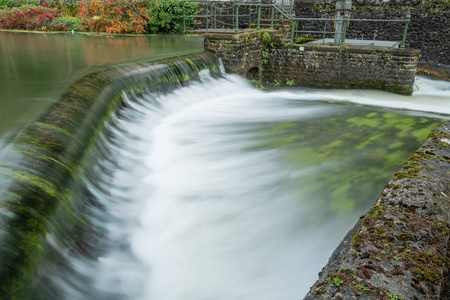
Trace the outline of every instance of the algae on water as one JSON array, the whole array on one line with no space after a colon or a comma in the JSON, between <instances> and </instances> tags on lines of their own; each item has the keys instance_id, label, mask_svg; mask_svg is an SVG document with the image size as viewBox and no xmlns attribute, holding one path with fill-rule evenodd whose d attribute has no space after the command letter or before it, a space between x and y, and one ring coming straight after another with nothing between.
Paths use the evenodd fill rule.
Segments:
<instances>
[{"instance_id":1,"label":"algae on water","mask_svg":"<svg viewBox=\"0 0 450 300\"><path fill-rule=\"evenodd\" d=\"M442 123L442 119L408 114L408 111L343 103L318 102L333 112L321 117L260 124L261 128L256 141L256 149L276 149L285 165L295 173L310 168L306 176L300 176L294 180L298 190L313 203L314 209L312 221L319 222L329 214L345 214L353 212L364 211L373 204L384 184L388 182L403 163L426 139L428 135ZM306 102L302 105L312 105Z\"/></svg>"}]
</instances>

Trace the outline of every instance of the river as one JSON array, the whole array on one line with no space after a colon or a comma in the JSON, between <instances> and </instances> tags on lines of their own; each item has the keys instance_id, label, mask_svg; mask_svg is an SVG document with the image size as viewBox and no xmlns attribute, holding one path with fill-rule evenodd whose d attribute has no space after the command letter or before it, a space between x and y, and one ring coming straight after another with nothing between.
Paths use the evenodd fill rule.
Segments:
<instances>
[{"instance_id":1,"label":"river","mask_svg":"<svg viewBox=\"0 0 450 300\"><path fill-rule=\"evenodd\" d=\"M65 249L56 242L54 247L70 266L71 273L51 267L44 270L46 280L53 282L62 293L54 299L147 299L162 300L299 299L305 295L336 246L356 221L373 203L382 189L402 164L425 140L429 133L450 117L450 83L418 77L415 93L409 97L378 91L287 88L269 92L258 90L250 83L236 75L211 76L207 71L201 71L200 80L185 86L179 86L166 93L150 92L126 99L127 106L112 116L108 126L99 138L97 147L81 180L94 203L84 215L93 226L94 238L82 248L90 248L88 256L75 249ZM52 102L60 87L69 83L80 73L64 71L65 76L52 74L57 82L43 94ZM15 77L6 74L8 85L2 85L2 95L12 95L8 101L23 101L15 86ZM8 136L6 146L20 127L14 121L2 118L3 136ZM174 53L197 50L198 40L188 40L186 48L176 45ZM26 91L28 95L39 94L42 74L36 70L37 77L27 79L38 87L36 92ZM20 103L15 109L25 127L35 114L22 114ZM145 58L145 50L136 57L118 57L106 63L115 63ZM99 49L108 48L105 37L90 37L102 45ZM11 56L2 55L3 64L15 65ZM0 110L6 115L13 113L8 108ZM155 39L150 46L159 49ZM72 36L57 36L71 41ZM86 73L86 66L77 69ZM48 239L58 239L50 233Z\"/></svg>"}]
</instances>

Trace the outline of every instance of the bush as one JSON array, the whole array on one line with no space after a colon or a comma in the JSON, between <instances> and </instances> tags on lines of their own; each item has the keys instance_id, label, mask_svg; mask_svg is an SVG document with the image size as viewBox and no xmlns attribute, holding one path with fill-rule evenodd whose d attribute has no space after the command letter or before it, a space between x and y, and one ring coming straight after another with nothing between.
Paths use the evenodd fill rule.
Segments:
<instances>
[{"instance_id":1,"label":"bush","mask_svg":"<svg viewBox=\"0 0 450 300\"><path fill-rule=\"evenodd\" d=\"M146 10L141 1L119 0L82 0L78 11L81 18L81 20L87 24L81 27L81 30L112 33L144 33L148 17Z\"/></svg>"},{"instance_id":2,"label":"bush","mask_svg":"<svg viewBox=\"0 0 450 300\"><path fill-rule=\"evenodd\" d=\"M52 1L48 1L46 2L50 7L58 9L62 12L60 14L61 16L70 17L75 17L78 15L79 7L79 2L75 1L76 2L66 1L62 1L54 0Z\"/></svg>"},{"instance_id":3,"label":"bush","mask_svg":"<svg viewBox=\"0 0 450 300\"><path fill-rule=\"evenodd\" d=\"M86 25L84 22L83 23L79 17L62 16L64 17L58 17L58 19L52 22L52 25L57 26L63 25L68 31L80 31L82 27Z\"/></svg>"},{"instance_id":4,"label":"bush","mask_svg":"<svg viewBox=\"0 0 450 300\"><path fill-rule=\"evenodd\" d=\"M147 0L147 10L150 18L147 24L147 31L160 34L183 34L183 0ZM185 2L185 15L194 15L198 14L198 4L191 2ZM185 19L186 30L190 28L195 20L191 17Z\"/></svg>"},{"instance_id":5,"label":"bush","mask_svg":"<svg viewBox=\"0 0 450 300\"><path fill-rule=\"evenodd\" d=\"M51 8L44 4L36 7L26 7L7 9L3 10L0 15L0 29L7 29L29 30L48 31L63 31L68 29L63 25L54 23L59 20L56 18L59 14L59 10Z\"/></svg>"},{"instance_id":6,"label":"bush","mask_svg":"<svg viewBox=\"0 0 450 300\"><path fill-rule=\"evenodd\" d=\"M31 6L29 5L37 6L41 3L40 2L39 0L0 0L0 6L2 6L7 8L11 8L25 6Z\"/></svg>"}]
</instances>

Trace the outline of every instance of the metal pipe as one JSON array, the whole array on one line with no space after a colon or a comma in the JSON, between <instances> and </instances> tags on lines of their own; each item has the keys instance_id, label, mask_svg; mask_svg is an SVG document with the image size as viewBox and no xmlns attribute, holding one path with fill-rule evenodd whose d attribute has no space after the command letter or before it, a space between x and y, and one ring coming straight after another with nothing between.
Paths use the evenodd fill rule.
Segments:
<instances>
[{"instance_id":1,"label":"metal pipe","mask_svg":"<svg viewBox=\"0 0 450 300\"><path fill-rule=\"evenodd\" d=\"M252 14L251 7L249 7L249 23L248 23L250 27L251 23L251 18Z\"/></svg>"},{"instance_id":2,"label":"metal pipe","mask_svg":"<svg viewBox=\"0 0 450 300\"><path fill-rule=\"evenodd\" d=\"M235 1L235 14L236 12L235 19L235 27L234 34L239 34L239 28L238 24L239 18L239 5L237 1Z\"/></svg>"},{"instance_id":3,"label":"metal pipe","mask_svg":"<svg viewBox=\"0 0 450 300\"><path fill-rule=\"evenodd\" d=\"M406 38L408 26L411 18L411 15L409 11L406 15L406 18L404 31L400 47L400 49L404 49L405 47Z\"/></svg>"},{"instance_id":4,"label":"metal pipe","mask_svg":"<svg viewBox=\"0 0 450 300\"><path fill-rule=\"evenodd\" d=\"M261 0L258 0L257 5L257 29L259 32L260 28L261 14Z\"/></svg>"},{"instance_id":5,"label":"metal pipe","mask_svg":"<svg viewBox=\"0 0 450 300\"><path fill-rule=\"evenodd\" d=\"M343 33L341 37L341 42L342 44L345 43L346 36L346 32L348 19L348 11L345 11L344 16L344 21L342 31Z\"/></svg>"},{"instance_id":6,"label":"metal pipe","mask_svg":"<svg viewBox=\"0 0 450 300\"><path fill-rule=\"evenodd\" d=\"M335 31L310 31L298 30L294 32L299 33L311 33L326 34L334 34L337 32ZM337 33L341 33L343 32L339 32Z\"/></svg>"},{"instance_id":7,"label":"metal pipe","mask_svg":"<svg viewBox=\"0 0 450 300\"><path fill-rule=\"evenodd\" d=\"M207 0L206 3L207 3L206 10L206 33L208 33L209 29L208 25L209 23L209 1Z\"/></svg>"},{"instance_id":8,"label":"metal pipe","mask_svg":"<svg viewBox=\"0 0 450 300\"><path fill-rule=\"evenodd\" d=\"M291 32L290 41L290 45L293 45L294 35L295 28L294 27L294 23L295 25L294 21L291 21Z\"/></svg>"},{"instance_id":9,"label":"metal pipe","mask_svg":"<svg viewBox=\"0 0 450 300\"><path fill-rule=\"evenodd\" d=\"M274 29L274 21L275 13L275 9L272 5L271 18L271 24L270 28L273 29Z\"/></svg>"}]
</instances>

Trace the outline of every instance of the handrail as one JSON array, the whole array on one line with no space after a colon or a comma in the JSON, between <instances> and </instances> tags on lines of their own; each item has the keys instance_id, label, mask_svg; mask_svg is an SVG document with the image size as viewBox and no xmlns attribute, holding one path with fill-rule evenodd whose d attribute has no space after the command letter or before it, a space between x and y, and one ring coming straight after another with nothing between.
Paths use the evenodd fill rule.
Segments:
<instances>
[{"instance_id":1,"label":"handrail","mask_svg":"<svg viewBox=\"0 0 450 300\"><path fill-rule=\"evenodd\" d=\"M404 31L403 32L402 39L400 43L400 49L404 49L405 47L407 31L410 21L411 16L409 12L406 15L405 19L350 19L346 16L344 17L343 22L343 27L342 31L337 32L335 31L331 32L326 30L326 21L332 21L336 23L337 19L331 18L292 18L291 21L324 21L324 31L312 31L294 30L294 26L292 26L291 37L290 44L293 44L293 37L295 32L300 33L323 33L323 40L325 40L325 34L335 34L343 36L341 42L345 44L345 36L347 27L347 23L351 21L354 22L394 22L405 23Z\"/></svg>"},{"instance_id":2,"label":"handrail","mask_svg":"<svg viewBox=\"0 0 450 300\"><path fill-rule=\"evenodd\" d=\"M232 17L232 25L235 34L239 34L239 17L244 17L249 16L251 21L251 7L256 7L257 13L257 21L256 30L260 30L261 20L261 8L270 8L271 22L270 26L273 30L275 21L285 19L292 22L291 30L290 43L292 45L296 33L318 33L323 34L323 41L326 34L335 34L338 38L339 44L345 43L345 37L348 22L394 22L405 23L402 39L399 47L404 50L408 26L411 18L409 11L404 19L350 19L346 13L344 18L339 20L336 18L296 18L293 9L294 0L281 0L281 5L275 3L263 4L261 0L253 0L249 1L239 0L231 0L227 1L219 0L183 0L183 18L189 17L206 18L206 33L208 30L209 18L213 16L209 12L209 4L222 3L229 3L233 12L230 14L216 14L216 8L214 8L214 24L216 27L217 17ZM185 15L185 2L207 3L206 14L198 15ZM295 29L298 25L298 21L320 21L324 22L324 29L315 31L311 30L305 31ZM342 29L334 31L330 31L326 29L328 21L339 22L342 24ZM250 7L249 14L239 14L239 7L246 6ZM285 1L289 1L289 11L285 9ZM186 32L185 21L183 31ZM278 18L274 16L278 13ZM226 23L218 21L221 23Z\"/></svg>"}]
</instances>

